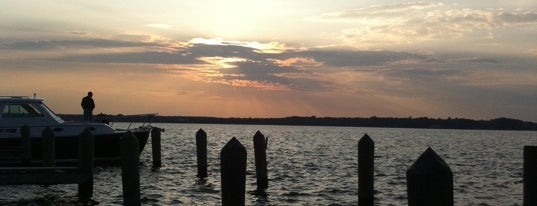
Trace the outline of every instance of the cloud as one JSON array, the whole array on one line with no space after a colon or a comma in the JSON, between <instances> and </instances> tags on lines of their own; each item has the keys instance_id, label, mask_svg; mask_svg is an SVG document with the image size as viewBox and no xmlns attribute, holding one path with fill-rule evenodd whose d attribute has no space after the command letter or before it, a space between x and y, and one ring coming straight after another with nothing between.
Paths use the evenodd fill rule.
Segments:
<instances>
[{"instance_id":1,"label":"cloud","mask_svg":"<svg viewBox=\"0 0 537 206\"><path fill-rule=\"evenodd\" d=\"M407 52L385 51L370 51L362 50L340 49L335 48L331 49L315 49L297 52L290 52L289 55L303 57L310 57L319 62L323 62L323 64L327 66L346 67L375 66L385 65L393 62L397 62L407 60L412 60L425 61L432 60L431 56Z\"/></svg>"},{"instance_id":2,"label":"cloud","mask_svg":"<svg viewBox=\"0 0 537 206\"><path fill-rule=\"evenodd\" d=\"M304 68L306 68L319 67L323 65L323 63L318 61L313 58L309 57L291 57L293 58L281 59L275 59L273 60L275 64L284 67Z\"/></svg>"},{"instance_id":3,"label":"cloud","mask_svg":"<svg viewBox=\"0 0 537 206\"><path fill-rule=\"evenodd\" d=\"M356 50L342 48L304 49L300 50L283 47L276 53L259 52L259 48L251 45L285 45L278 43L265 43L251 44L247 42L217 40L210 44L200 43L208 40L179 42L168 40L149 41L149 37L142 35L127 35L129 40L117 40L117 36L107 39L86 39L74 40L0 43L0 52L17 50L28 51L53 50L58 48L78 50L93 50L99 48L109 48L105 50L92 53L65 53L61 56L47 57L37 57L33 60L52 62L68 62L112 64L136 64L157 65L168 73L201 82L275 90L320 91L330 91L337 85L346 87L366 81L372 84L363 88L370 91L394 92L385 88L386 82L402 88L402 84L410 84L407 80L412 79L414 83L423 82L423 85L407 88L407 91L416 91L433 86L425 86L425 82L448 85L452 83L477 86L471 83L476 76L460 68L488 68L488 72L496 72L507 66L512 67L513 62L491 56L483 56L442 58L429 54L382 50L378 51ZM341 77L355 74L368 76L372 79L379 79L379 82L361 79L358 83L353 80L341 81ZM518 65L524 65L521 71L531 71L531 61L519 61Z\"/></svg>"},{"instance_id":4,"label":"cloud","mask_svg":"<svg viewBox=\"0 0 537 206\"><path fill-rule=\"evenodd\" d=\"M226 41L218 39L194 39L187 42L179 42L151 37L146 35L125 34L113 36L109 39L89 39L67 40L4 42L0 43L0 51L24 51L28 53L40 51L53 51L55 56L35 55L34 60L45 61L114 64L128 64L171 65L165 67L167 72L201 81L245 87L251 86L262 89L276 89L280 90L289 89L308 91L320 91L327 90L333 85L322 78L325 72L333 72L326 69L337 70L341 68L360 69L373 66L382 66L404 62L421 62L430 61L430 56L404 52L384 51L361 51L335 48L325 49L298 50L293 48L288 48L283 44L275 42L262 43L255 42ZM266 52L265 48L271 51L277 50L279 52ZM60 49L65 51L61 53L55 51Z\"/></svg>"},{"instance_id":5,"label":"cloud","mask_svg":"<svg viewBox=\"0 0 537 206\"><path fill-rule=\"evenodd\" d=\"M227 41L220 38L209 38L211 39L203 38L192 38L189 42L193 44L206 45L211 45L232 46L236 46L240 47L253 48L256 52L261 53L279 53L289 49L285 44L277 42L273 42L263 43L255 41L251 42L243 41Z\"/></svg>"},{"instance_id":6,"label":"cloud","mask_svg":"<svg viewBox=\"0 0 537 206\"><path fill-rule=\"evenodd\" d=\"M61 40L39 41L32 41L10 42L12 43L4 42L0 42L0 50L39 50L45 50L65 48L107 48L130 47L146 47L155 46L156 44L152 43L137 41L121 41L105 39L84 39L82 40Z\"/></svg>"},{"instance_id":7,"label":"cloud","mask_svg":"<svg viewBox=\"0 0 537 206\"><path fill-rule=\"evenodd\" d=\"M408 64L427 64L437 61L434 56L407 52L385 51L366 51L337 48L333 48L301 50L283 47L281 43L258 43L204 39L194 39L187 42L176 42L168 40L148 41L153 38L144 35L126 35L122 40L119 36L115 36L110 39L98 39L26 42L0 43L0 50L26 50L31 51L63 48L69 50L92 50L105 48L109 49L89 53L79 52L66 53L61 56L35 58L41 60L64 62L78 62L112 64L128 64L171 65L165 67L167 72L201 81L205 78L207 82L225 84L237 86L251 86L264 89L292 89L308 91L321 91L328 90L334 85L322 77L329 73L352 70L369 70ZM259 52L259 48L267 48L271 46L279 47L279 52ZM494 62L493 59L459 59L458 61ZM210 42L205 44L200 42Z\"/></svg>"},{"instance_id":8,"label":"cloud","mask_svg":"<svg viewBox=\"0 0 537 206\"><path fill-rule=\"evenodd\" d=\"M288 47L281 47L278 52L260 52L258 47L251 46L248 42L226 41L211 44L189 41L182 42L139 35L127 35L127 40L118 40L118 36L107 39L91 39L39 41L0 42L0 62L4 66L2 72L12 70L28 71L32 68L52 68L59 73L65 67L72 73L87 70L94 67L110 73L117 67L122 69L121 74L135 65L134 73L158 73L172 77L215 87L232 87L260 92L269 91L284 91L320 101L324 98L356 99L381 102L387 108L400 111L412 108L418 105L425 107L430 111L450 111L444 113L451 115L468 115L470 110L495 111L505 111L516 110L522 117L535 118L522 112L531 105L535 105L535 89L537 85L534 56L521 57L479 54L467 55L463 54L439 56L432 53L428 54L385 50L372 51L344 48L304 49L300 50ZM56 56L32 56L33 52L50 51ZM24 53L24 57L8 58L5 54ZM486 102L498 102L485 107L480 106ZM258 43L270 45L285 45L278 43ZM67 51L58 54L59 49ZM79 52L87 50L93 52Z\"/></svg>"},{"instance_id":9,"label":"cloud","mask_svg":"<svg viewBox=\"0 0 537 206\"><path fill-rule=\"evenodd\" d=\"M534 11L525 11L521 10L513 11L506 11L502 9L481 9L461 8L454 5L447 5L440 3L414 2L412 3L406 3L386 5L380 5L363 8L345 10L323 14L308 19L312 21L325 22L336 22L348 24L350 26L342 30L342 38L347 42L356 42L364 44L403 44L433 40L446 39L455 39L471 35L472 32L481 31L487 31L498 29L510 28L514 26L530 24L537 25L537 13ZM485 32L484 37L492 35L488 32Z\"/></svg>"},{"instance_id":10,"label":"cloud","mask_svg":"<svg viewBox=\"0 0 537 206\"><path fill-rule=\"evenodd\" d=\"M320 16L307 18L310 20L315 21L324 21L331 22L329 21L348 22L391 19L394 20L398 17L404 16L408 16L409 12L413 12L428 9L441 7L443 4L439 3L437 4L433 3L417 2L412 2L410 3L406 3L386 5L376 5L364 8L351 9L321 14Z\"/></svg>"}]
</instances>

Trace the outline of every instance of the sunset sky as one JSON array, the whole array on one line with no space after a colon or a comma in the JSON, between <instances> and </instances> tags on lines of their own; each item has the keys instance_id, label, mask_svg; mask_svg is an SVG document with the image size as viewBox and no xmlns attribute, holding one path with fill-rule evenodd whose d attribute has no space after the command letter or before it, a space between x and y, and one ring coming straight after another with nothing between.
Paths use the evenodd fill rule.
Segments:
<instances>
[{"instance_id":1,"label":"sunset sky","mask_svg":"<svg viewBox=\"0 0 537 206\"><path fill-rule=\"evenodd\" d=\"M236 117L276 117L299 116L336 117L413 117L489 119L505 117L537 122L537 0L488 1L466 0L405 2L389 0L361 1L351 0L189 1L121 1L113 0L91 1L68 0L52 1L37 1L1 0L0 5L0 95L37 95L46 99L46 104L58 113L71 114L81 113L80 100L89 91L93 91L96 107L94 113L123 114L158 113L162 115Z\"/></svg>"}]
</instances>

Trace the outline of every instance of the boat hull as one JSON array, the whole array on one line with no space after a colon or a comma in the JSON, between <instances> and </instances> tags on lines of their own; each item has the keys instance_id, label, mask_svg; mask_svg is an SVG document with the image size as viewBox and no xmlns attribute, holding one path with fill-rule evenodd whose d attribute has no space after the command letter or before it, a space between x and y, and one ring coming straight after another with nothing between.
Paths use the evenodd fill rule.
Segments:
<instances>
[{"instance_id":1,"label":"boat hull","mask_svg":"<svg viewBox=\"0 0 537 206\"><path fill-rule=\"evenodd\" d=\"M116 164L120 163L120 138L128 132L125 131L106 134L94 135L94 164L99 165ZM65 165L76 164L78 161L78 155L79 136L61 136L59 137L55 137L55 161L57 165ZM10 166L23 164L23 156L22 151L25 151L21 144L21 138L2 138L0 141L0 151L12 153L8 155L4 154L0 154L0 166ZM31 138L31 149L32 153L30 162L24 162L24 164L36 165L43 163L43 155L42 138ZM145 130L134 130L130 132L137 137L139 145L139 154L143 151L149 137L150 131L149 129Z\"/></svg>"}]
</instances>

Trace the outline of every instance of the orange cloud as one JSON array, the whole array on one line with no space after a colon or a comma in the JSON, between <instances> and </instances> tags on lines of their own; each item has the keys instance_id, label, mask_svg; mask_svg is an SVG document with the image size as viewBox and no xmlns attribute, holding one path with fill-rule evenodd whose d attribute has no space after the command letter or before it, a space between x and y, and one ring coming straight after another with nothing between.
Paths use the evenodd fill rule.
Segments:
<instances>
[{"instance_id":1,"label":"orange cloud","mask_svg":"<svg viewBox=\"0 0 537 206\"><path fill-rule=\"evenodd\" d=\"M275 59L271 61L273 61L278 65L284 67L293 67L297 68L314 67L319 67L323 65L323 63L321 62L319 62L312 58L296 57L292 57L294 58L283 59L285 60L281 60Z\"/></svg>"}]
</instances>

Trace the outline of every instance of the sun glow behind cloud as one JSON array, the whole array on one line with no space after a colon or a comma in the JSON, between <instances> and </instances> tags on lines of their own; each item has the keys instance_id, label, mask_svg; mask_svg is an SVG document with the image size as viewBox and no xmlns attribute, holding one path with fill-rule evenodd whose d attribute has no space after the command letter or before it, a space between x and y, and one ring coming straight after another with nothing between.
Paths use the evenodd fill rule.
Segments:
<instances>
[{"instance_id":1,"label":"sun glow behind cloud","mask_svg":"<svg viewBox=\"0 0 537 206\"><path fill-rule=\"evenodd\" d=\"M246 47L255 49L256 52L263 53L280 53L288 49L284 44L277 42L271 42L265 43L255 42L233 41L226 41L220 38L194 38L189 41L189 42L193 44L219 45L229 45Z\"/></svg>"},{"instance_id":2,"label":"sun glow behind cloud","mask_svg":"<svg viewBox=\"0 0 537 206\"><path fill-rule=\"evenodd\" d=\"M220 57L216 56L218 57L203 57L197 58L200 60L216 66L225 69L233 68L238 67L232 63L240 62L244 62L248 60L247 59L235 57L230 57L228 58L224 57Z\"/></svg>"}]
</instances>

